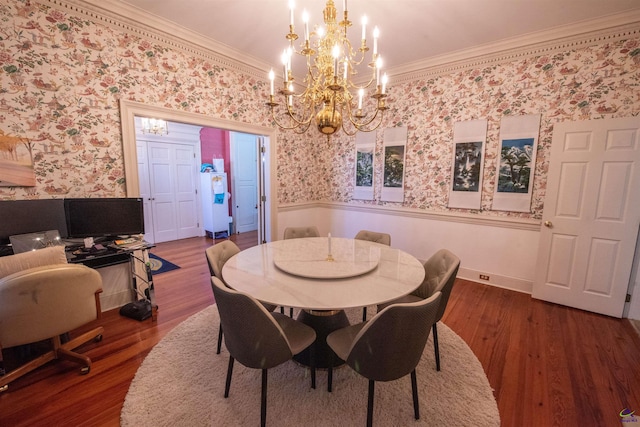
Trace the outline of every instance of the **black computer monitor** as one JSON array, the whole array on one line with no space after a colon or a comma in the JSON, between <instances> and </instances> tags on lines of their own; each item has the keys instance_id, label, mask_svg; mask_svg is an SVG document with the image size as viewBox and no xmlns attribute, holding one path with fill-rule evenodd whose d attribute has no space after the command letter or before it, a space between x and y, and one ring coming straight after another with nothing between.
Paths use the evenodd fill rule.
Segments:
<instances>
[{"instance_id":1,"label":"black computer monitor","mask_svg":"<svg viewBox=\"0 0 640 427\"><path fill-rule=\"evenodd\" d=\"M70 198L64 200L64 208L66 217L67 233L69 238L102 237L109 237L140 234L144 233L143 201L139 198Z\"/></svg>"},{"instance_id":2,"label":"black computer monitor","mask_svg":"<svg viewBox=\"0 0 640 427\"><path fill-rule=\"evenodd\" d=\"M41 232L49 230L58 230L61 237L65 237L67 234L66 223L63 199L44 199L40 200L24 200L0 201L0 244L9 244L9 236L35 232Z\"/></svg>"}]
</instances>

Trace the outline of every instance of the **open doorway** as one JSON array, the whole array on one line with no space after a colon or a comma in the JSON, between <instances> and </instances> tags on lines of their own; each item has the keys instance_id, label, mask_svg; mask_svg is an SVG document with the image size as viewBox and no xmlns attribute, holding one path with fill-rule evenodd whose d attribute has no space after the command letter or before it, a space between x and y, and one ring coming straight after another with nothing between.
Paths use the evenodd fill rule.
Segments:
<instances>
[{"instance_id":1,"label":"open doorway","mask_svg":"<svg viewBox=\"0 0 640 427\"><path fill-rule=\"evenodd\" d=\"M271 179L271 172L274 168L275 161L271 142L274 136L274 130L270 128L248 124L218 119L213 119L207 116L145 105L136 102L120 100L124 157L127 197L140 197L140 183L138 167L138 154L136 146L136 138L135 117L152 117L173 122L209 128L226 129L230 131L253 135L260 142L258 148L260 161L256 161L258 181L257 205L258 223L258 242L272 241L272 236L275 205L271 200L271 195L275 194L274 185ZM202 164L207 159L202 159Z\"/></svg>"},{"instance_id":2,"label":"open doorway","mask_svg":"<svg viewBox=\"0 0 640 427\"><path fill-rule=\"evenodd\" d=\"M201 184L205 233L214 237L220 238L232 233L245 233L259 230L259 172L258 155L263 137L258 135L231 131L223 129L200 128L200 134L202 165Z\"/></svg>"}]
</instances>

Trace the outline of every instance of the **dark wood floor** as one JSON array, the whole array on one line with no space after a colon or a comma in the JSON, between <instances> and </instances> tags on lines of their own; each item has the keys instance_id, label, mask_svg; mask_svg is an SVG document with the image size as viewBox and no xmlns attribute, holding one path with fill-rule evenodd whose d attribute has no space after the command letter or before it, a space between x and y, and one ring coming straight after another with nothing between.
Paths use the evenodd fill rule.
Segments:
<instances>
[{"instance_id":1,"label":"dark wood floor","mask_svg":"<svg viewBox=\"0 0 640 427\"><path fill-rule=\"evenodd\" d=\"M482 363L498 403L503 426L621 426L620 411L626 408L640 412L640 339L628 321L598 315L535 300L528 295L457 279L443 321L467 342ZM62 361L55 361L12 383L8 392L0 394L0 426L118 426L120 411L130 383L137 369L152 347L175 326L186 318L213 303L204 251L213 242L205 237L158 244L153 252L179 265L180 269L154 276L159 313L157 322L140 322L119 316L116 310L108 312L98 321L105 329L103 342L86 344L82 349L93 361L92 371L86 376L79 376L75 365ZM256 235L233 235L242 249L256 244ZM421 405L429 405L428 395L421 398ZM447 355L442 353L442 363L447 364ZM326 381L320 373L319 382Z\"/></svg>"}]
</instances>

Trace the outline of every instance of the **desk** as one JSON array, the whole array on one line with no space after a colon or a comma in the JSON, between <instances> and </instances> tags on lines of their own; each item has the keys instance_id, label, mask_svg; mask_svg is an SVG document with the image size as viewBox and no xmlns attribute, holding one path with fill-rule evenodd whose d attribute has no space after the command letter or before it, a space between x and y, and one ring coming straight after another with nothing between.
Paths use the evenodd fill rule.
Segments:
<instances>
[{"instance_id":1,"label":"desk","mask_svg":"<svg viewBox=\"0 0 640 427\"><path fill-rule=\"evenodd\" d=\"M146 298L151 302L152 310L152 318L155 322L157 317L153 282L149 264L148 250L156 246L155 245L142 241L134 245L118 247L114 244L107 244L104 250L93 252L86 252L81 249L68 251L67 254L68 262L82 264L91 268L98 269L103 279L104 292L100 295L101 307L103 311L119 307L131 301ZM128 277L122 277L124 272L108 268L118 265L128 263Z\"/></svg>"},{"instance_id":2,"label":"desk","mask_svg":"<svg viewBox=\"0 0 640 427\"><path fill-rule=\"evenodd\" d=\"M250 248L235 255L226 262L222 271L223 279L230 287L253 296L260 301L276 305L303 309L298 319L316 328L317 339L311 351L315 351L317 368L328 367L330 356L325 351L327 333L349 324L343 309L381 304L411 293L421 284L424 278L424 267L415 257L403 251L384 245L367 241L343 238L331 238L332 261L328 261L328 237L317 237L275 241ZM306 364L309 356L303 352L299 361ZM296 274L286 273L283 268Z\"/></svg>"}]
</instances>

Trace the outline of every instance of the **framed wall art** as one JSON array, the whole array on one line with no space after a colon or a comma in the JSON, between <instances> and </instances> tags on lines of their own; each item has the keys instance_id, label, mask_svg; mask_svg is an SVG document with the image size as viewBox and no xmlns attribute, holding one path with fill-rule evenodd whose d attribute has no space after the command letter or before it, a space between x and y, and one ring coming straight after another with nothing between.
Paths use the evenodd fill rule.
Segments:
<instances>
[{"instance_id":1,"label":"framed wall art","mask_svg":"<svg viewBox=\"0 0 640 427\"><path fill-rule=\"evenodd\" d=\"M472 121L456 122L454 126L453 147L453 157L451 175L451 182L448 206L452 208L481 209L481 199L484 156L484 147L486 139L487 120L474 120Z\"/></svg>"},{"instance_id":2,"label":"framed wall art","mask_svg":"<svg viewBox=\"0 0 640 427\"><path fill-rule=\"evenodd\" d=\"M376 139L376 132L357 132L355 142L356 157L355 178L355 183L353 199L374 200L374 166Z\"/></svg>"},{"instance_id":3,"label":"framed wall art","mask_svg":"<svg viewBox=\"0 0 640 427\"><path fill-rule=\"evenodd\" d=\"M36 182L35 171L33 166L32 149L32 142L25 138L5 134L4 131L0 130L0 186L35 186Z\"/></svg>"},{"instance_id":4,"label":"framed wall art","mask_svg":"<svg viewBox=\"0 0 640 427\"><path fill-rule=\"evenodd\" d=\"M530 212L537 147L540 123L540 114L509 117L503 117L501 121L500 140L497 156L498 161L497 180L495 186L492 209L505 211Z\"/></svg>"},{"instance_id":5,"label":"framed wall art","mask_svg":"<svg viewBox=\"0 0 640 427\"><path fill-rule=\"evenodd\" d=\"M404 198L404 174L405 152L407 137L407 127L397 127L385 129L384 134L383 153L384 151L383 186L381 192L381 201L403 202Z\"/></svg>"}]
</instances>

